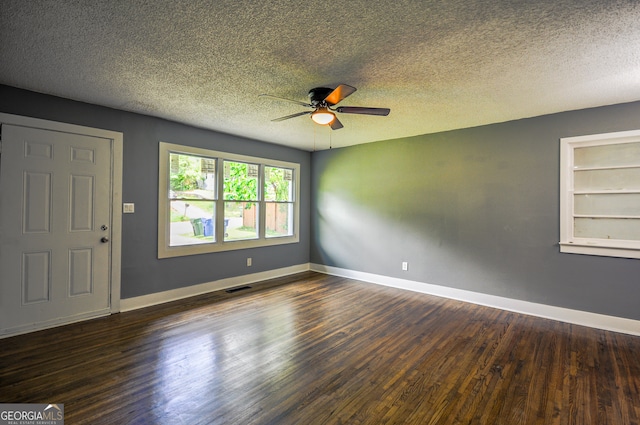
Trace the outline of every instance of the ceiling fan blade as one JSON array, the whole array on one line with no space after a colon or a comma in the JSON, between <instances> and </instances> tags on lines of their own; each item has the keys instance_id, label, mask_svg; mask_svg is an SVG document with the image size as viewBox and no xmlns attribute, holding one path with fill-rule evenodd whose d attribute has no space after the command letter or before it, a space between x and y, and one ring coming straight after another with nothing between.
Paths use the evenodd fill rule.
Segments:
<instances>
[{"instance_id":1,"label":"ceiling fan blade","mask_svg":"<svg viewBox=\"0 0 640 425\"><path fill-rule=\"evenodd\" d=\"M332 105L336 104L356 91L356 88L345 84L341 84L332 91L332 92L328 94L324 100L327 104Z\"/></svg>"},{"instance_id":2,"label":"ceiling fan blade","mask_svg":"<svg viewBox=\"0 0 640 425\"><path fill-rule=\"evenodd\" d=\"M285 101L299 105L307 107L313 107L311 104L294 100L289 99L275 96L267 94L260 94L259 97L264 97L276 100L281 100Z\"/></svg>"},{"instance_id":3,"label":"ceiling fan blade","mask_svg":"<svg viewBox=\"0 0 640 425\"><path fill-rule=\"evenodd\" d=\"M337 130L343 128L343 126L341 122L339 121L337 117L329 124L332 130Z\"/></svg>"},{"instance_id":4,"label":"ceiling fan blade","mask_svg":"<svg viewBox=\"0 0 640 425\"><path fill-rule=\"evenodd\" d=\"M306 115L310 114L314 111L303 111L305 112L301 112L278 118L271 120L273 122L277 122L293 118L304 115Z\"/></svg>"},{"instance_id":5,"label":"ceiling fan blade","mask_svg":"<svg viewBox=\"0 0 640 425\"><path fill-rule=\"evenodd\" d=\"M381 108L359 107L338 107L334 110L339 113L362 114L368 115L387 116L390 112L390 108Z\"/></svg>"}]
</instances>

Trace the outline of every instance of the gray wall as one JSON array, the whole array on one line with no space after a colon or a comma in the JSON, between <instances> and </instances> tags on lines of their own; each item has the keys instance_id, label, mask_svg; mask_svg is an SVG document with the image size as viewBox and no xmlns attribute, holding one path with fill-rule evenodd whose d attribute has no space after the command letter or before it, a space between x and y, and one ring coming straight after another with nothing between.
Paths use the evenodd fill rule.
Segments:
<instances>
[{"instance_id":1,"label":"gray wall","mask_svg":"<svg viewBox=\"0 0 640 425\"><path fill-rule=\"evenodd\" d=\"M241 138L187 126L160 119L44 95L0 85L0 112L123 132L124 141L123 178L123 202L135 202L136 213L123 215L122 254L122 279L121 284L122 298L128 298L246 274L302 264L309 263L310 169L310 156L308 152ZM202 147L228 152L301 163L300 243L278 246L157 260L157 225L158 145L159 141ZM246 259L249 255L254 260L251 268L246 268Z\"/></svg>"},{"instance_id":2,"label":"gray wall","mask_svg":"<svg viewBox=\"0 0 640 425\"><path fill-rule=\"evenodd\" d=\"M640 102L551 115L474 128L312 153L311 261L321 264L579 310L640 320L640 261L636 260L559 253L559 139L563 137L628 130L640 128ZM409 271L401 271L401 261L409 262Z\"/></svg>"}]
</instances>

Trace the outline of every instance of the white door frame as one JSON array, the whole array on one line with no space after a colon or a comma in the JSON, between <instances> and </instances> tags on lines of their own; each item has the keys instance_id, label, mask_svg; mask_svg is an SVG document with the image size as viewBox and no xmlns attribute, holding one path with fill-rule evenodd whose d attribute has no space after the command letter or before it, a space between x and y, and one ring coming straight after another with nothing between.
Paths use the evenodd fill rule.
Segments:
<instances>
[{"instance_id":1,"label":"white door frame","mask_svg":"<svg viewBox=\"0 0 640 425\"><path fill-rule=\"evenodd\" d=\"M0 124L7 124L47 130L93 136L111 140L113 149L112 153L111 176L111 201L112 209L111 213L112 221L110 226L111 230L110 281L110 305L111 313L116 313L120 311L121 286L121 247L122 225L122 184L123 134L119 132L75 125L16 115L0 113ZM4 335L4 337L12 335Z\"/></svg>"}]
</instances>

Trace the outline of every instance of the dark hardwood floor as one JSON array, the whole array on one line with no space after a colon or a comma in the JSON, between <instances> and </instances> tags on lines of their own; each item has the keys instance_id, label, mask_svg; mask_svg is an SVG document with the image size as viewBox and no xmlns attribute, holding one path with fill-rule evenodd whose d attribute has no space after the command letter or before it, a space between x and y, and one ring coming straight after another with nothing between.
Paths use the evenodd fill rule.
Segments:
<instances>
[{"instance_id":1,"label":"dark hardwood floor","mask_svg":"<svg viewBox=\"0 0 640 425\"><path fill-rule=\"evenodd\" d=\"M0 403L64 403L66 424L186 424L420 424L591 424L640 425L640 337L598 330L310 272L262 283L247 290L229 294L224 291L76 324L0 340Z\"/></svg>"}]
</instances>

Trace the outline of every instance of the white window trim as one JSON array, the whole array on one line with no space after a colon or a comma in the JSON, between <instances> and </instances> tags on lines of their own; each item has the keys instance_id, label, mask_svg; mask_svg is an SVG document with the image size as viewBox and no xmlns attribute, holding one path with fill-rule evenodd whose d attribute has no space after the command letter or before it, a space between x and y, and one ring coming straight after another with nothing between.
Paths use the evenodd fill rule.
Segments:
<instances>
[{"instance_id":1,"label":"white window trim","mask_svg":"<svg viewBox=\"0 0 640 425\"><path fill-rule=\"evenodd\" d=\"M564 253L570 253L640 259L640 241L632 240L589 238L576 237L573 233L574 227L573 221L574 217L574 183L573 179L574 173L574 152L576 148L640 142L640 130L628 131L591 135L561 138L560 142L560 251Z\"/></svg>"},{"instance_id":2,"label":"white window trim","mask_svg":"<svg viewBox=\"0 0 640 425\"><path fill-rule=\"evenodd\" d=\"M241 155L182 145L159 142L158 213L158 258L166 258L210 253L294 243L299 243L299 234L300 164L264 158ZM169 221L170 213L170 203L168 198L169 188L169 153L179 153L216 158L218 162L216 168L218 193L216 220L221 220L224 215L224 204L222 187L224 176L223 160L259 164L261 171L266 166L294 169L294 184L293 215L294 227L292 236L271 237L267 238L264 236L265 220L264 208L259 208L259 223L260 235L259 239L229 241L224 241L223 227L217 222L215 228L217 233L216 242L203 244L176 246L169 246L170 225ZM257 202L261 205L266 203L263 198Z\"/></svg>"}]
</instances>

